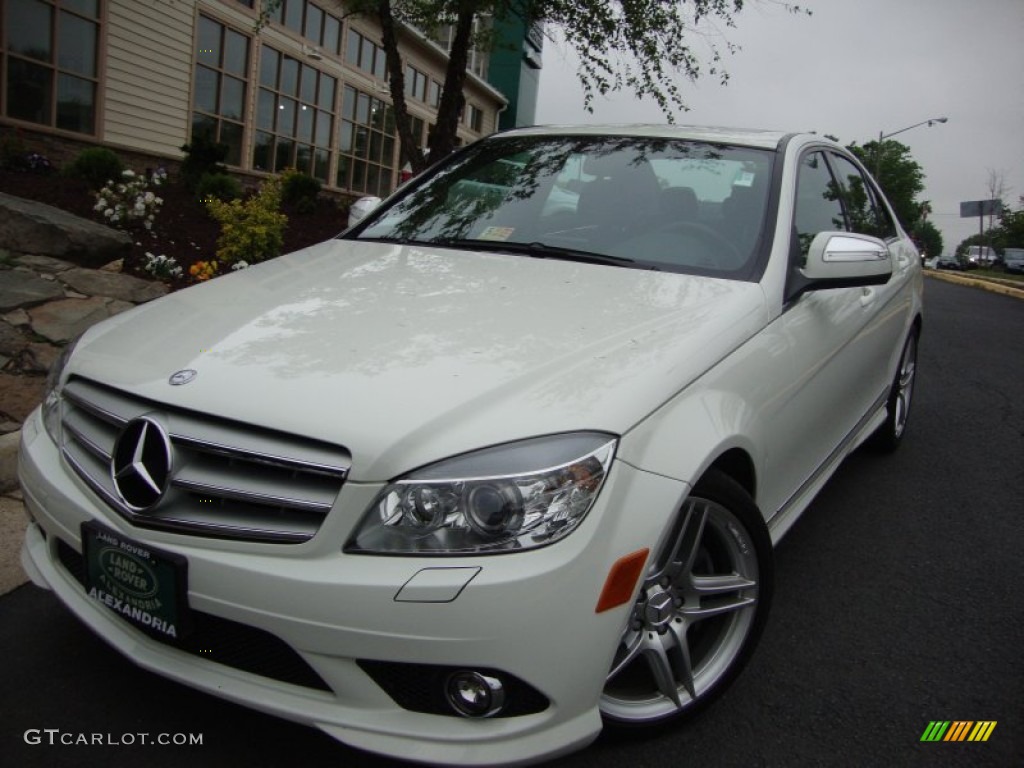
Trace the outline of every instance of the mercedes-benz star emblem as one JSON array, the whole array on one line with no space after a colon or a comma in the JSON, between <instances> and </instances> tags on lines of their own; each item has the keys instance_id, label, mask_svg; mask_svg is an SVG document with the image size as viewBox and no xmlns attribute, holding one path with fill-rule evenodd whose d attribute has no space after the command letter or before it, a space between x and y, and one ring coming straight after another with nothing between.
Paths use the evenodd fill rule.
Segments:
<instances>
[{"instance_id":1,"label":"mercedes-benz star emblem","mask_svg":"<svg viewBox=\"0 0 1024 768\"><path fill-rule=\"evenodd\" d=\"M172 463L171 445L168 435L159 423L149 417L138 417L126 425L115 443L111 465L112 478L115 490L123 503L133 511L142 512L154 506L164 495L171 475Z\"/></svg>"},{"instance_id":2,"label":"mercedes-benz star emblem","mask_svg":"<svg viewBox=\"0 0 1024 768\"><path fill-rule=\"evenodd\" d=\"M192 381L196 377L198 372L193 369L184 369L176 372L169 377L169 385L178 386L186 384Z\"/></svg>"}]
</instances>

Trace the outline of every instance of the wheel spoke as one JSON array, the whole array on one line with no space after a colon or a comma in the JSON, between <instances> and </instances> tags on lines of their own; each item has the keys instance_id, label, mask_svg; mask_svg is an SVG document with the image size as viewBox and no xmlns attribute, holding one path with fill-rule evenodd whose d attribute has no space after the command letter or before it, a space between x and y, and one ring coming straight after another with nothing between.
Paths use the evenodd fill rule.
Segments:
<instances>
[{"instance_id":1,"label":"wheel spoke","mask_svg":"<svg viewBox=\"0 0 1024 768\"><path fill-rule=\"evenodd\" d=\"M735 574L712 576L701 576L691 575L691 589L698 595L715 595L728 593L757 586L756 582Z\"/></svg>"},{"instance_id":2,"label":"wheel spoke","mask_svg":"<svg viewBox=\"0 0 1024 768\"><path fill-rule=\"evenodd\" d=\"M756 603L756 598L750 597L739 597L723 602L718 602L713 605L696 607L683 606L678 612L686 617L688 621L693 622L738 611Z\"/></svg>"},{"instance_id":3,"label":"wheel spoke","mask_svg":"<svg viewBox=\"0 0 1024 768\"><path fill-rule=\"evenodd\" d=\"M677 672L678 679L693 700L697 698L694 684L692 663L686 635L686 624L679 622L672 622L669 628L675 638L678 650L679 668Z\"/></svg>"},{"instance_id":4,"label":"wheel spoke","mask_svg":"<svg viewBox=\"0 0 1024 768\"><path fill-rule=\"evenodd\" d=\"M686 509L673 546L670 555L661 571L674 583L678 582L681 576L690 573L699 550L702 537L708 514L707 506L692 501Z\"/></svg>"},{"instance_id":5,"label":"wheel spoke","mask_svg":"<svg viewBox=\"0 0 1024 768\"><path fill-rule=\"evenodd\" d=\"M668 635L654 634L652 638L649 632L643 644L643 653L659 691L673 702L677 708L681 708L682 704L679 694L677 682L673 666L669 658L669 651L665 646L665 639Z\"/></svg>"},{"instance_id":6,"label":"wheel spoke","mask_svg":"<svg viewBox=\"0 0 1024 768\"><path fill-rule=\"evenodd\" d=\"M625 652L622 656L622 659L613 663L613 667L607 676L605 680L611 680L634 661L640 653L643 646L643 632L632 631L628 636L624 638L620 648L625 648Z\"/></svg>"},{"instance_id":7,"label":"wheel spoke","mask_svg":"<svg viewBox=\"0 0 1024 768\"><path fill-rule=\"evenodd\" d=\"M895 407L894 422L895 426L898 431L902 429L907 409L906 395L904 391L900 391L896 399L894 406Z\"/></svg>"},{"instance_id":8,"label":"wheel spoke","mask_svg":"<svg viewBox=\"0 0 1024 768\"><path fill-rule=\"evenodd\" d=\"M900 385L901 390L906 390L913 380L915 373L915 366L912 361L905 364L903 371L901 372Z\"/></svg>"}]
</instances>

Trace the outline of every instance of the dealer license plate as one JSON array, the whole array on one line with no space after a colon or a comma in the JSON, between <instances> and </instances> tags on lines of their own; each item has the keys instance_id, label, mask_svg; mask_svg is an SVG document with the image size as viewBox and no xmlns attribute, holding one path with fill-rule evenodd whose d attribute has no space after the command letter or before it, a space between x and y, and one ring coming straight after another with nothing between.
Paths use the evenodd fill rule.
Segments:
<instances>
[{"instance_id":1,"label":"dealer license plate","mask_svg":"<svg viewBox=\"0 0 1024 768\"><path fill-rule=\"evenodd\" d=\"M132 624L158 639L171 642L181 639L190 629L190 617L187 602L187 559L181 555L160 551L122 536L92 521L82 523L83 550L86 566L86 590L88 595Z\"/></svg>"}]
</instances>

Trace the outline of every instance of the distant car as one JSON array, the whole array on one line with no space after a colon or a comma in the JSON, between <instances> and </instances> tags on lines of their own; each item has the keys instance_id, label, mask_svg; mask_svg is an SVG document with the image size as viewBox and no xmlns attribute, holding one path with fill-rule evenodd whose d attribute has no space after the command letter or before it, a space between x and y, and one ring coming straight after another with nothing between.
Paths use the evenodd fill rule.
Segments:
<instances>
[{"instance_id":1,"label":"distant car","mask_svg":"<svg viewBox=\"0 0 1024 768\"><path fill-rule=\"evenodd\" d=\"M923 260L923 266L927 269L931 269L933 270L938 268L938 263L941 257L933 257Z\"/></svg>"},{"instance_id":2,"label":"distant car","mask_svg":"<svg viewBox=\"0 0 1024 768\"><path fill-rule=\"evenodd\" d=\"M1005 248L1003 258L1005 271L1015 273L1024 273L1024 248Z\"/></svg>"},{"instance_id":3,"label":"distant car","mask_svg":"<svg viewBox=\"0 0 1024 768\"><path fill-rule=\"evenodd\" d=\"M955 255L943 255L937 259L936 266L937 269L955 270L963 270L963 266L959 260Z\"/></svg>"},{"instance_id":4,"label":"distant car","mask_svg":"<svg viewBox=\"0 0 1024 768\"><path fill-rule=\"evenodd\" d=\"M978 267L985 267L990 266L997 261L998 256L994 248L987 246L970 246L967 251L966 258L966 262L971 268Z\"/></svg>"},{"instance_id":5,"label":"distant car","mask_svg":"<svg viewBox=\"0 0 1024 768\"><path fill-rule=\"evenodd\" d=\"M865 442L890 452L903 440L914 389L923 286L919 253L856 156L820 135L651 125L530 128L497 133L458 151L388 198L340 237L173 294L91 327L54 363L43 400L22 429L19 471L28 515L22 562L35 584L48 588L104 640L144 668L218 696L312 726L361 749L438 765L523 765L584 747L607 725L629 731L683 721L726 690L750 658L767 619L773 591L773 549L845 458ZM899 588L884 572L819 585L835 606L836 632L859 631L863 618L844 611L844 589ZM860 462L845 477L870 486L872 468ZM809 670L790 669L791 686Z\"/></svg>"}]
</instances>

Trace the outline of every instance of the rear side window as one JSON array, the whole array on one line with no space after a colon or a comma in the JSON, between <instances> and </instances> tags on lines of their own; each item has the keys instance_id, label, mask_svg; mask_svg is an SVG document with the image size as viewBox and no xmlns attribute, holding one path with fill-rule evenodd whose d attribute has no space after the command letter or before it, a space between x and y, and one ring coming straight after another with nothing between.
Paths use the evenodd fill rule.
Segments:
<instances>
[{"instance_id":1,"label":"rear side window","mask_svg":"<svg viewBox=\"0 0 1024 768\"><path fill-rule=\"evenodd\" d=\"M837 154L832 154L831 159L834 164L836 174L840 180L843 192L843 198L851 231L887 240L897 236L896 228L884 204L878 199L874 188L859 169L849 159Z\"/></svg>"}]
</instances>

